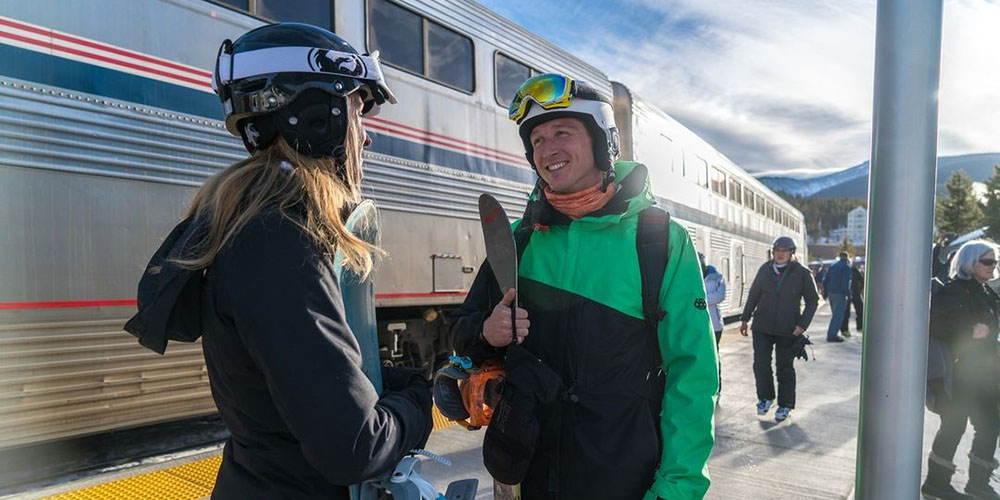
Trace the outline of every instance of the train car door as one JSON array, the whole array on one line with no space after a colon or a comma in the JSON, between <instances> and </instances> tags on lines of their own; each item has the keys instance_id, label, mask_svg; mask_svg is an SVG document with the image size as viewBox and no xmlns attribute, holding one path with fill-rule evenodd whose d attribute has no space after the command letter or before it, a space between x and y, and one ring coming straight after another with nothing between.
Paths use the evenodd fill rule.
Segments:
<instances>
[{"instance_id":1,"label":"train car door","mask_svg":"<svg viewBox=\"0 0 1000 500\"><path fill-rule=\"evenodd\" d=\"M744 254L744 247L742 242L732 241L730 249L730 275L728 280L728 285L732 291L730 301L731 309L736 310L741 310L744 304L745 294L746 257Z\"/></svg>"}]
</instances>

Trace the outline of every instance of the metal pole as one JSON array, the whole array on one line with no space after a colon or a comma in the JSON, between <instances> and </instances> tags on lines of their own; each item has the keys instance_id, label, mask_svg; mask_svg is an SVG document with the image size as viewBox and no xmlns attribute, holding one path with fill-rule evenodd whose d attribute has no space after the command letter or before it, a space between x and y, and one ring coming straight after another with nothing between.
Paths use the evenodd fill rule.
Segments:
<instances>
[{"instance_id":1,"label":"metal pole","mask_svg":"<svg viewBox=\"0 0 1000 500\"><path fill-rule=\"evenodd\" d=\"M942 0L879 0L877 12L873 131L870 177L865 324L856 484L857 500L919 499L929 311L929 277L936 169L937 124L941 42Z\"/></svg>"}]
</instances>

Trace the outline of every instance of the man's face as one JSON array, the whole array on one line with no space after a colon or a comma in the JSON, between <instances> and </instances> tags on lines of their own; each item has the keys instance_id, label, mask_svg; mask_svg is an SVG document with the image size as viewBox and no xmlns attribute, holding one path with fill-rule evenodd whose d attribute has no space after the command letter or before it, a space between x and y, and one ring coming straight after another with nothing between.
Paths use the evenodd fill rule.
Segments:
<instances>
[{"instance_id":1,"label":"man's face","mask_svg":"<svg viewBox=\"0 0 1000 500\"><path fill-rule=\"evenodd\" d=\"M792 253L790 249L781 247L775 247L772 252L774 261L779 265L784 264L790 261Z\"/></svg>"},{"instance_id":2,"label":"man's face","mask_svg":"<svg viewBox=\"0 0 1000 500\"><path fill-rule=\"evenodd\" d=\"M533 150L533 159L538 173L554 192L561 193L575 193L591 187L602 180L603 175L596 165L593 153L592 140L583 122L579 119L566 117L551 120L535 127L529 137Z\"/></svg>"}]
</instances>

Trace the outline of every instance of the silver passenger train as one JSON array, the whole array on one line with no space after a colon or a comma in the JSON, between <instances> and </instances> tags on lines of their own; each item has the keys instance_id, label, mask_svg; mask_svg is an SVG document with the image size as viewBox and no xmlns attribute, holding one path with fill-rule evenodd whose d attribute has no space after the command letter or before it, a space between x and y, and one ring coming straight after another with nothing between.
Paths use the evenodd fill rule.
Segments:
<instances>
[{"instance_id":1,"label":"silver passenger train","mask_svg":"<svg viewBox=\"0 0 1000 500\"><path fill-rule=\"evenodd\" d=\"M506 117L506 103L522 80L540 72L562 72L595 85L614 100L625 157L648 165L657 197L730 283L725 312L740 310L756 267L765 260L773 237L789 233L804 243L802 215L689 130L618 82L610 82L602 72L470 0L36 0L0 3L0 389L0 449L215 412L199 344L171 344L163 357L145 350L121 328L135 309L135 287L147 260L204 179L245 155L241 143L224 131L220 104L210 88L210 73L219 44L269 20L303 21L331 28L360 49L381 51L390 84L401 102L365 122L375 145L365 154L364 194L379 203L386 258L377 272L376 291L382 357L387 362L429 366L452 345L447 337L447 312L460 304L484 255L475 202L482 191L494 194L512 215L521 213L535 178L514 127Z\"/></svg>"}]
</instances>

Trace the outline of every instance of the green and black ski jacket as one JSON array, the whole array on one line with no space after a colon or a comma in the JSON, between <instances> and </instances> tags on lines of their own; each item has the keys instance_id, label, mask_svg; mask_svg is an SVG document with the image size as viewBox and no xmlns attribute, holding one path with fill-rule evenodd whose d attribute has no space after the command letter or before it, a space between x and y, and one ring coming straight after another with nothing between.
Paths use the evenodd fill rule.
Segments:
<instances>
[{"instance_id":1,"label":"green and black ski jacket","mask_svg":"<svg viewBox=\"0 0 1000 500\"><path fill-rule=\"evenodd\" d=\"M528 311L531 324L524 346L562 377L566 392L558 402L537 409L542 430L521 492L525 500L599 498L603 500L694 500L703 498L710 484L707 463L714 441L713 413L718 387L717 357L698 258L686 229L671 220L669 257L660 292L660 306L666 314L658 323L655 337L644 320L636 237L639 212L655 204L644 165L620 161L615 166L620 191L603 209L574 221L553 209L536 189L522 218L514 223L516 240L526 241L519 264L519 305ZM483 264L462 307L454 314L453 331L457 353L480 360L503 353L485 343L481 337L483 323L502 296L488 263Z\"/></svg>"}]
</instances>

